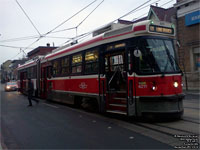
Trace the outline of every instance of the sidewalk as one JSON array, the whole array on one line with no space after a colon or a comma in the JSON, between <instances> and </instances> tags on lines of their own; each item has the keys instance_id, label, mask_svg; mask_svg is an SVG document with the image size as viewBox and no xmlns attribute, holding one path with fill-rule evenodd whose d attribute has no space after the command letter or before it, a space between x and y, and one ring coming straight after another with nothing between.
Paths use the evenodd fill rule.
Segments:
<instances>
[{"instance_id":1,"label":"sidewalk","mask_svg":"<svg viewBox=\"0 0 200 150\"><path fill-rule=\"evenodd\" d=\"M200 95L200 90L184 90L182 91L186 94L199 95Z\"/></svg>"},{"instance_id":2,"label":"sidewalk","mask_svg":"<svg viewBox=\"0 0 200 150\"><path fill-rule=\"evenodd\" d=\"M193 99L200 100L200 91L198 90L185 90L184 88L183 92L186 96L185 95L185 99Z\"/></svg>"}]
</instances>

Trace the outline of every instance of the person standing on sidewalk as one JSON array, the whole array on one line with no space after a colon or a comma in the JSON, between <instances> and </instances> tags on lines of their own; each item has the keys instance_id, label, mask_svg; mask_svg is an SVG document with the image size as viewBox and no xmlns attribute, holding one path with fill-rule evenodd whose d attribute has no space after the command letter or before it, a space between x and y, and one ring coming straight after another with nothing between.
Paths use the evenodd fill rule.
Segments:
<instances>
[{"instance_id":1,"label":"person standing on sidewalk","mask_svg":"<svg viewBox=\"0 0 200 150\"><path fill-rule=\"evenodd\" d=\"M35 99L32 98L33 96L34 89L33 84L31 81L30 77L28 80L28 95L29 105L27 106L32 106L32 100L33 100L37 103L39 103L39 101Z\"/></svg>"}]
</instances>

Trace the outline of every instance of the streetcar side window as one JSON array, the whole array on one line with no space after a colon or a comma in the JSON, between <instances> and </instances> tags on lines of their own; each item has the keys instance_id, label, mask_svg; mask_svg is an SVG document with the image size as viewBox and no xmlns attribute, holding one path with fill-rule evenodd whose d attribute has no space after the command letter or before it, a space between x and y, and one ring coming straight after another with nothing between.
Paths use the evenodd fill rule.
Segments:
<instances>
[{"instance_id":1,"label":"streetcar side window","mask_svg":"<svg viewBox=\"0 0 200 150\"><path fill-rule=\"evenodd\" d=\"M58 59L56 60L54 60L53 63L53 76L59 76L60 74L61 67L60 62L60 60Z\"/></svg>"},{"instance_id":2,"label":"streetcar side window","mask_svg":"<svg viewBox=\"0 0 200 150\"><path fill-rule=\"evenodd\" d=\"M75 73L81 73L82 71L82 54L79 53L79 54L72 56L72 71L73 75Z\"/></svg>"},{"instance_id":3,"label":"streetcar side window","mask_svg":"<svg viewBox=\"0 0 200 150\"><path fill-rule=\"evenodd\" d=\"M115 71L119 66L120 68L123 72L124 68L123 64L124 65L123 55L121 54L117 55L115 55L111 56L109 62L110 60L110 69L111 71Z\"/></svg>"},{"instance_id":4,"label":"streetcar side window","mask_svg":"<svg viewBox=\"0 0 200 150\"><path fill-rule=\"evenodd\" d=\"M94 51L89 51L85 53L85 74L96 73L98 72L98 50L92 50Z\"/></svg>"},{"instance_id":5,"label":"streetcar side window","mask_svg":"<svg viewBox=\"0 0 200 150\"><path fill-rule=\"evenodd\" d=\"M27 70L28 74L28 78L32 78L30 79L35 78L36 78L36 66L32 66L34 67L29 67Z\"/></svg>"},{"instance_id":6,"label":"streetcar side window","mask_svg":"<svg viewBox=\"0 0 200 150\"><path fill-rule=\"evenodd\" d=\"M65 57L61 59L61 67L62 65L61 74L64 75L62 76L67 75L70 73L69 58L69 57Z\"/></svg>"}]
</instances>

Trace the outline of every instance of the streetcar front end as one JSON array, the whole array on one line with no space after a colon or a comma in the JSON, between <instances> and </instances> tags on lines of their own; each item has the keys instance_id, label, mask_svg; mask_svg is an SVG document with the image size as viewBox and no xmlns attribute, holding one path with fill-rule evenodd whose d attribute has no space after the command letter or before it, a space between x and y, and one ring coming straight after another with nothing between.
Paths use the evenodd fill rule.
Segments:
<instances>
[{"instance_id":1,"label":"streetcar front end","mask_svg":"<svg viewBox=\"0 0 200 150\"><path fill-rule=\"evenodd\" d=\"M133 46L134 50L130 51L129 55L133 58L132 62L132 71L129 75L128 80L129 94L129 102L134 101L134 111L133 115L138 116L149 116L147 117L157 116L157 115L169 118L180 118L183 114L183 101L184 95L182 89L183 84L182 81L182 76L183 74L177 62L177 58L174 43L174 37L175 33L173 25L162 25L161 23L157 24L151 21L146 27L148 34L144 34L135 38L134 39L134 43L138 43ZM132 89L130 90L130 82L134 83ZM132 111L129 111L130 116L131 115ZM134 96L131 100L130 98L130 97Z\"/></svg>"}]
</instances>

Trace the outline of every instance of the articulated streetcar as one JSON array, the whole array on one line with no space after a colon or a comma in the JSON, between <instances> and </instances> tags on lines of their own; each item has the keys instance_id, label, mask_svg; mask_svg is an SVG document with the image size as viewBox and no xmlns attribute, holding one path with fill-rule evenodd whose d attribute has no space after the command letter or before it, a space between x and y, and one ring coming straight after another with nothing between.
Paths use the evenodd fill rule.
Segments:
<instances>
[{"instance_id":1,"label":"articulated streetcar","mask_svg":"<svg viewBox=\"0 0 200 150\"><path fill-rule=\"evenodd\" d=\"M56 101L78 105L82 103L85 98L95 101L98 104L100 112L106 112L122 114L130 116L140 116L162 114L166 114L171 116L175 115L180 117L183 113L182 101L184 97L182 90L182 73L176 62L176 56L173 39L175 34L173 25L159 22L155 22L147 20L114 30L109 31L94 37L90 40L68 47L62 47L55 50L42 58L35 59L23 65L18 68L19 74L19 81L22 93L25 91L27 82L25 80L29 77L33 79L35 90L35 95L49 100Z\"/></svg>"}]
</instances>

